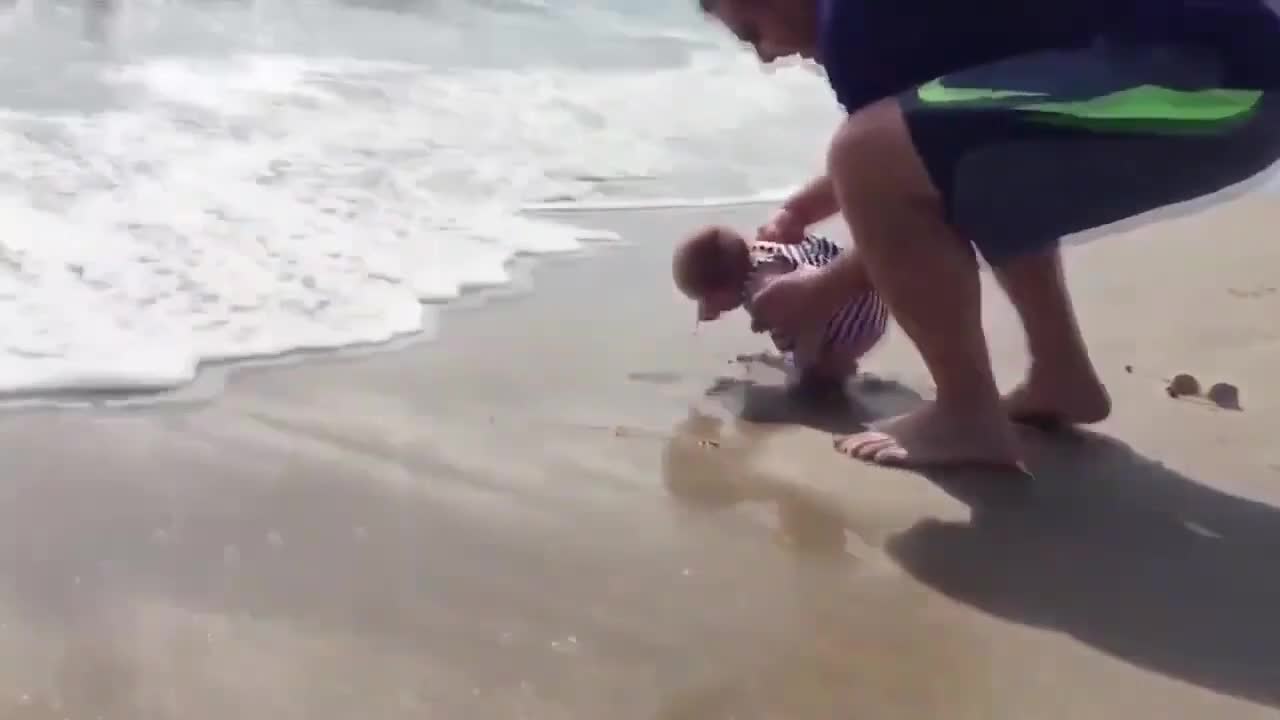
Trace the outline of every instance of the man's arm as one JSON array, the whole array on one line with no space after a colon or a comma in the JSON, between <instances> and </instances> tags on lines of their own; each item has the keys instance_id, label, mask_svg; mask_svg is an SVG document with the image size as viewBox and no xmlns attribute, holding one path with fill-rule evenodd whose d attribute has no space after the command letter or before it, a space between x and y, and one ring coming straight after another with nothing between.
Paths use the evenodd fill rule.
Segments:
<instances>
[{"instance_id":1,"label":"man's arm","mask_svg":"<svg viewBox=\"0 0 1280 720\"><path fill-rule=\"evenodd\" d=\"M799 225L806 227L822 221L834 215L839 209L832 183L828 176L824 174L812 180L797 191L784 202L781 209L791 215Z\"/></svg>"},{"instance_id":2,"label":"man's arm","mask_svg":"<svg viewBox=\"0 0 1280 720\"><path fill-rule=\"evenodd\" d=\"M855 239L854 246L842 252L830 263L820 269L819 273L817 298L824 317L834 314L847 302L873 289L870 279L858 254ZM826 219L840 211L833 184L828 175L824 174L814 179L785 202L784 207L806 226Z\"/></svg>"}]
</instances>

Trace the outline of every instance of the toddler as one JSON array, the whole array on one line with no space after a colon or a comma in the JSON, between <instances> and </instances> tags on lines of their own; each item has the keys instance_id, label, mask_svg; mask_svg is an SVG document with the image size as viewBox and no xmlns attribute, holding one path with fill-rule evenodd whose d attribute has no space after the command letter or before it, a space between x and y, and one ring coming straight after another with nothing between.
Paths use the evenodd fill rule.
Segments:
<instances>
[{"instance_id":1,"label":"toddler","mask_svg":"<svg viewBox=\"0 0 1280 720\"><path fill-rule=\"evenodd\" d=\"M714 321L723 313L742 307L751 313L751 299L771 278L805 267L820 267L832 261L841 251L840 247L827 239L811 235L794 245L762 242L750 242L731 228L712 226L700 230L683 240L676 248L673 259L673 278L678 290L697 303L698 321ZM801 380L841 382L858 370L858 362L885 334L889 311L874 290L852 299L829 318L815 318L811 331L793 338L770 332L771 337L789 367L799 373Z\"/></svg>"}]
</instances>

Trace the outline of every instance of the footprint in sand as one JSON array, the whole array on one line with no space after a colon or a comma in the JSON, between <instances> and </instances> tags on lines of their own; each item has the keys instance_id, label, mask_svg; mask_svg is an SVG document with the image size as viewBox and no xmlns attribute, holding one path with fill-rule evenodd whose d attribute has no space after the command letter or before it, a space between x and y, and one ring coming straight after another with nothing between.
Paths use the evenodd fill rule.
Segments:
<instances>
[{"instance_id":1,"label":"footprint in sand","mask_svg":"<svg viewBox=\"0 0 1280 720\"><path fill-rule=\"evenodd\" d=\"M1228 293L1235 297L1245 299L1255 299L1276 293L1276 287L1260 286L1249 290L1234 288L1229 288Z\"/></svg>"}]
</instances>

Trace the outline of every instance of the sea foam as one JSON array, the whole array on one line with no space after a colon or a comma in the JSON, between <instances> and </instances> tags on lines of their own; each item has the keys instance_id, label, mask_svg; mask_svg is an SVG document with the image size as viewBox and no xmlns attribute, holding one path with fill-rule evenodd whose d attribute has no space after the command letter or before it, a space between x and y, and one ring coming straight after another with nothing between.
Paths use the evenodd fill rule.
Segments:
<instances>
[{"instance_id":1,"label":"sea foam","mask_svg":"<svg viewBox=\"0 0 1280 720\"><path fill-rule=\"evenodd\" d=\"M174 388L190 381L203 363L381 342L420 331L430 322L421 303L453 298L469 287L505 284L513 256L576 250L585 241L614 239L608 232L530 213L529 209L680 204L718 195L752 196L801 178L816 165L822 134L807 128L795 108L821 108L830 101L819 77L796 68L765 78L748 53L703 40L674 62L600 68L568 65L446 67L429 61L255 50L176 52L174 48L105 58L70 43L55 66L0 65L0 315L0 393ZM9 32L25 53L57 56L49 41L21 40L23 20L10 19ZM361 10L360 23L395 22L396 15ZM816 113L811 126L827 128L835 116Z\"/></svg>"}]
</instances>

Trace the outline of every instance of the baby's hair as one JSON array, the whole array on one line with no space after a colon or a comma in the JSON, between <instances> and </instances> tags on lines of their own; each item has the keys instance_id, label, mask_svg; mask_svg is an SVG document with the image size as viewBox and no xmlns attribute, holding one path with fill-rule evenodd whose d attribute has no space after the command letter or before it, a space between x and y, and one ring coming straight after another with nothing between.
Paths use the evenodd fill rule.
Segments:
<instances>
[{"instance_id":1,"label":"baby's hair","mask_svg":"<svg viewBox=\"0 0 1280 720\"><path fill-rule=\"evenodd\" d=\"M716 290L734 286L739 279L728 250L731 241L742 241L742 236L731 228L720 226L709 226L699 230L687 238L681 249L682 280L689 289L697 291Z\"/></svg>"}]
</instances>

